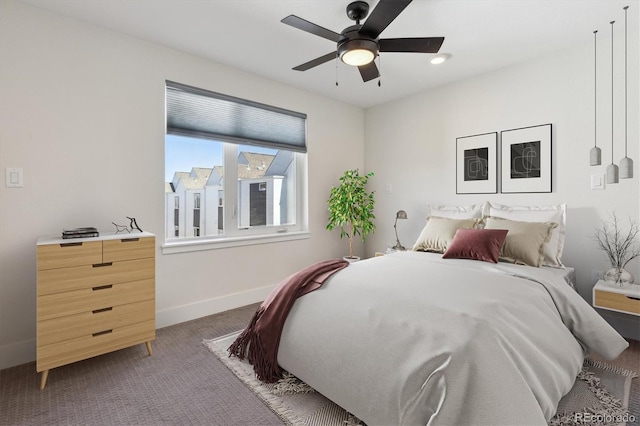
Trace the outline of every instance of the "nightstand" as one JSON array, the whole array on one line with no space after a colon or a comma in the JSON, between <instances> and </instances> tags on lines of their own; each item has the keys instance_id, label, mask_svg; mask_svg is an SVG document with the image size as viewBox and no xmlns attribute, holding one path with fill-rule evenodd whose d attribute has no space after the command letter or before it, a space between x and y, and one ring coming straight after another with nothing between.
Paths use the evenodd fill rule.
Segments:
<instances>
[{"instance_id":1,"label":"nightstand","mask_svg":"<svg viewBox=\"0 0 640 426\"><path fill-rule=\"evenodd\" d=\"M640 285L633 284L622 287L617 287L607 284L604 280L599 280L593 288L593 306L599 308L633 315L640 316Z\"/></svg>"}]
</instances>

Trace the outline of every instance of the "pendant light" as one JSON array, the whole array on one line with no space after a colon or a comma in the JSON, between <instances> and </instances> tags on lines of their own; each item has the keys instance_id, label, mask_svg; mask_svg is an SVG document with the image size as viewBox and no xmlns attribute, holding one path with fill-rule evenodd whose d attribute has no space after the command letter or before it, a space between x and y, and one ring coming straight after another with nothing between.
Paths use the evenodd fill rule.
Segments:
<instances>
[{"instance_id":1,"label":"pendant light","mask_svg":"<svg viewBox=\"0 0 640 426\"><path fill-rule=\"evenodd\" d=\"M597 48L597 30L593 31L594 35L594 146L590 152L590 165L593 166L601 165L601 149L597 145L597 119L596 121L597 113Z\"/></svg>"},{"instance_id":2,"label":"pendant light","mask_svg":"<svg viewBox=\"0 0 640 426\"><path fill-rule=\"evenodd\" d=\"M619 173L620 171L619 178L624 179L633 178L633 160L627 156L627 134L628 130L627 119L627 55L627 10L629 6L624 6L625 16L625 156L620 162Z\"/></svg>"},{"instance_id":3,"label":"pendant light","mask_svg":"<svg viewBox=\"0 0 640 426\"><path fill-rule=\"evenodd\" d=\"M612 117L611 130L612 160L611 164L607 167L606 172L606 179L609 184L615 183L619 183L619 170L617 165L613 161L614 124L613 120L614 116L613 111L613 82L614 78L613 71L613 56L614 58L613 49L613 25L616 21L611 21L611 40L612 48L611 52L612 62L612 93L611 91L612 103L611 107Z\"/></svg>"}]
</instances>

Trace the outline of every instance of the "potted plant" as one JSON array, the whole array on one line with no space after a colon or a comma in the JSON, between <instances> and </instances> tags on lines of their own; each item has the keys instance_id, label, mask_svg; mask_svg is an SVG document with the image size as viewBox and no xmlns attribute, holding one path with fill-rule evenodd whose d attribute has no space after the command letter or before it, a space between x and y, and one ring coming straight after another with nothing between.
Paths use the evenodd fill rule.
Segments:
<instances>
[{"instance_id":1,"label":"potted plant","mask_svg":"<svg viewBox=\"0 0 640 426\"><path fill-rule=\"evenodd\" d=\"M640 233L640 229L637 222L629 218L630 226L625 235L619 227L619 222L615 213L612 213L611 223L605 222L597 229L594 238L598 244L599 248L605 252L613 267L604 274L605 281L609 281L621 286L633 283L634 279L633 275L628 271L623 268L632 260L640 256L640 245L638 245L638 236Z\"/></svg>"},{"instance_id":2,"label":"potted plant","mask_svg":"<svg viewBox=\"0 0 640 426\"><path fill-rule=\"evenodd\" d=\"M374 197L374 192L367 192L366 185L370 177L375 175L371 172L365 175L359 175L359 169L346 171L340 179L340 184L332 187L328 201L329 221L326 227L329 231L339 226L341 231L340 237L349 237L349 255L346 259L352 261L360 259L353 255L353 240L356 235L360 235L364 243L368 234L374 232L375 226L372 220L375 218L373 211L375 202Z\"/></svg>"}]
</instances>

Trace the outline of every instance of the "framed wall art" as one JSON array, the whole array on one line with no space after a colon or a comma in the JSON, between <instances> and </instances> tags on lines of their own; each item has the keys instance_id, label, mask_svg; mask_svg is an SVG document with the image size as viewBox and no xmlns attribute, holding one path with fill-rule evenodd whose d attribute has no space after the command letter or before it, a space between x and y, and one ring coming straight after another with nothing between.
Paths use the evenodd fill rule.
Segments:
<instances>
[{"instance_id":1,"label":"framed wall art","mask_svg":"<svg viewBox=\"0 0 640 426\"><path fill-rule=\"evenodd\" d=\"M551 153L552 145L552 124L547 124L523 128L501 131L501 193L540 193L552 191L551 172L552 157Z\"/></svg>"},{"instance_id":2,"label":"framed wall art","mask_svg":"<svg viewBox=\"0 0 640 426\"><path fill-rule=\"evenodd\" d=\"M456 194L462 194L497 193L497 132L468 136L456 138Z\"/></svg>"}]
</instances>

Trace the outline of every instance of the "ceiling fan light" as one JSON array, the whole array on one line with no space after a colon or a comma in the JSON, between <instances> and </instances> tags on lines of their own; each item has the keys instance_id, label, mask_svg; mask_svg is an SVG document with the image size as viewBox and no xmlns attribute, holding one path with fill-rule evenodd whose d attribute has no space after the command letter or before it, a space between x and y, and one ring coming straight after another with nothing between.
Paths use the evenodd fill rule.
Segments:
<instances>
[{"instance_id":1,"label":"ceiling fan light","mask_svg":"<svg viewBox=\"0 0 640 426\"><path fill-rule=\"evenodd\" d=\"M353 66L360 66L365 65L373 61L375 57L374 53L367 49L358 48L360 49L355 49L346 51L342 54L341 59L345 64Z\"/></svg>"},{"instance_id":2,"label":"ceiling fan light","mask_svg":"<svg viewBox=\"0 0 640 426\"><path fill-rule=\"evenodd\" d=\"M372 40L362 39L350 39L343 42L338 45L338 53L341 59L345 64L359 67L371 63L377 55L378 51L378 46L376 42Z\"/></svg>"}]
</instances>

